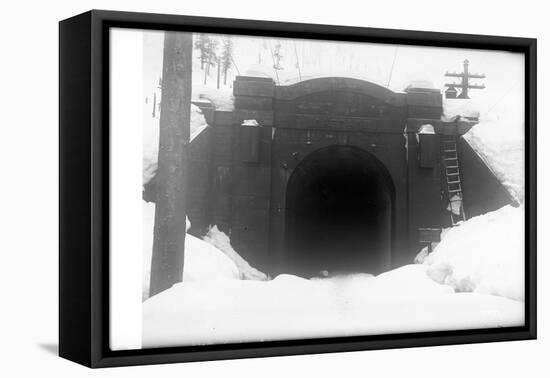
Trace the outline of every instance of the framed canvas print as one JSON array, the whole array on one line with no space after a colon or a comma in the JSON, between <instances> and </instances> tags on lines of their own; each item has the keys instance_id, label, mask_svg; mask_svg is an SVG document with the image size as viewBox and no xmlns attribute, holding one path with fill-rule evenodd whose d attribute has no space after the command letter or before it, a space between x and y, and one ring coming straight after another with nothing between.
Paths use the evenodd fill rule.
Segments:
<instances>
[{"instance_id":1,"label":"framed canvas print","mask_svg":"<svg viewBox=\"0 0 550 378\"><path fill-rule=\"evenodd\" d=\"M536 338L536 196L535 189L536 39L407 31L103 11L92 11L60 22L60 356L94 367L529 339Z\"/></svg>"}]
</instances>

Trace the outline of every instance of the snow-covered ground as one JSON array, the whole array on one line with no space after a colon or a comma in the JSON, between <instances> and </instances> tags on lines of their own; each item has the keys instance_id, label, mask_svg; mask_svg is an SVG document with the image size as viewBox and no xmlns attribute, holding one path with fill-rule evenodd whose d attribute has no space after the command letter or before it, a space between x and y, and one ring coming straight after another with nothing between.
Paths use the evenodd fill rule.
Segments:
<instances>
[{"instance_id":1,"label":"snow-covered ground","mask_svg":"<svg viewBox=\"0 0 550 378\"><path fill-rule=\"evenodd\" d=\"M221 285L211 281L178 284L166 291L147 300L143 307L143 347L150 347L238 342L380 334L408 332L516 326L522 325L524 316L523 303L500 297L470 293L454 293L451 287L437 284L426 275L427 265L409 265L373 278L369 276L355 276L327 279L310 280L288 275L281 275L270 281L255 281L229 280Z\"/></svg>"},{"instance_id":2,"label":"snow-covered ground","mask_svg":"<svg viewBox=\"0 0 550 378\"><path fill-rule=\"evenodd\" d=\"M184 281L143 302L143 347L151 347L340 336L386 334L391 333L520 326L524 321L523 284L523 247L520 229L523 225L523 208L506 207L495 212L471 219L445 233L442 241L432 254L425 257L423 264L412 264L375 276L365 274L309 279L284 274L266 282L265 278L244 280L238 265L242 258L232 259L223 251L190 235L187 236ZM231 248L227 237L216 230L210 236L210 242L223 249ZM151 218L154 211L154 205L147 204L145 209ZM151 244L144 241L144 254L150 253Z\"/></svg>"}]
</instances>

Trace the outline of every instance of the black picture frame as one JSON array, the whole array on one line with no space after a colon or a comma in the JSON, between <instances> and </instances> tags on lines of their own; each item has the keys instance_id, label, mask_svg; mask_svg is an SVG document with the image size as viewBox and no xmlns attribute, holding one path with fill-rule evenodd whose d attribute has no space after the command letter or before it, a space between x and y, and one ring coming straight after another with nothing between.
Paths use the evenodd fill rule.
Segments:
<instances>
[{"instance_id":1,"label":"black picture frame","mask_svg":"<svg viewBox=\"0 0 550 378\"><path fill-rule=\"evenodd\" d=\"M60 22L59 28L59 128L60 187L59 198L59 355L89 367L101 367L318 353L534 339L537 327L536 308L536 89L537 39L320 25L214 18L93 10ZM111 27L301 38L512 51L525 54L525 99L526 103L525 152L526 164L525 197L525 275L526 279L525 312L526 324L522 327L447 331L268 342L116 351L109 349L109 193L109 31Z\"/></svg>"}]
</instances>

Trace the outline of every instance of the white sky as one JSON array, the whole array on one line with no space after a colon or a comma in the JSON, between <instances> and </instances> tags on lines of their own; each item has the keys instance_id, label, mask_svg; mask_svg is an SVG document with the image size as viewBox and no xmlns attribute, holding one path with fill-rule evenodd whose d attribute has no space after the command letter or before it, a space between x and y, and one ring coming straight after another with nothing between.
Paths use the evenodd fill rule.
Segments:
<instances>
[{"instance_id":1,"label":"white sky","mask_svg":"<svg viewBox=\"0 0 550 378\"><path fill-rule=\"evenodd\" d=\"M298 81L297 61L300 68L302 79L314 76L346 76L364 79L389 88L395 91L403 91L411 82L419 80L431 82L437 88L444 90L444 83L459 80L443 76L446 71L462 72L464 59L470 60L470 73L485 73L487 78L472 81L485 84L486 88L482 90L470 90L470 97L478 103L482 111L517 121L521 125L524 117L524 58L523 54L498 51L364 43L270 38L264 37L232 36L234 43L234 61L242 76L252 71L267 73L276 79L271 52L277 43L281 43L282 65L284 69L278 72L280 84ZM163 32L144 31L144 89L157 86L162 69L162 52ZM194 86L201 85L204 78L199 66L198 51L194 49ZM213 88L216 84L216 70L213 69L207 85ZM233 68L229 74L228 88L237 74L237 69ZM222 35L215 35L221 39Z\"/></svg>"}]
</instances>

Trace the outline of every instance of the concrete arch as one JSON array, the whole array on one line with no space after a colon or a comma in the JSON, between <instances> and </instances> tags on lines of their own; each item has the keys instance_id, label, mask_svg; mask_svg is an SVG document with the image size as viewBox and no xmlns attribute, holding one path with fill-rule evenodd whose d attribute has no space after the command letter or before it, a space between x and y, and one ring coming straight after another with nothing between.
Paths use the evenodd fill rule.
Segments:
<instances>
[{"instance_id":1,"label":"concrete arch","mask_svg":"<svg viewBox=\"0 0 550 378\"><path fill-rule=\"evenodd\" d=\"M393 235L395 188L388 170L375 156L360 148L347 145L331 145L312 152L297 165L289 179L286 188L285 221L285 270L306 277L316 276L321 271L327 271L331 274L347 272L366 272L376 274L388 268L390 261Z\"/></svg>"}]
</instances>

